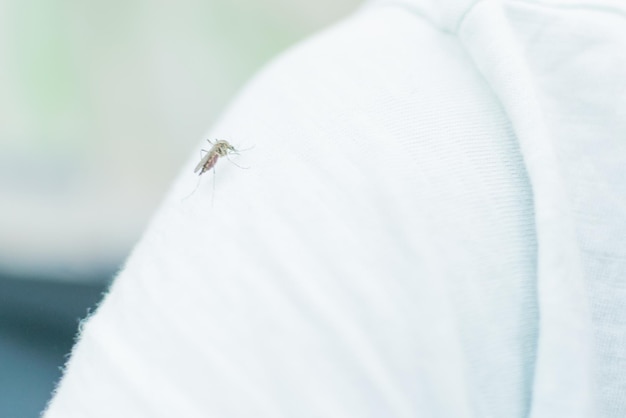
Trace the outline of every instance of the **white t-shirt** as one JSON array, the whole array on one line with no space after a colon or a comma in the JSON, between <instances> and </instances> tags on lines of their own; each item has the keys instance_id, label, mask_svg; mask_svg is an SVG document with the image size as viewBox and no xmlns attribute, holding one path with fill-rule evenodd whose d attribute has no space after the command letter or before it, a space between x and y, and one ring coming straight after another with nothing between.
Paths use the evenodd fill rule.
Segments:
<instances>
[{"instance_id":1,"label":"white t-shirt","mask_svg":"<svg viewBox=\"0 0 626 418\"><path fill-rule=\"evenodd\" d=\"M45 418L128 417L448 417L616 418L626 416L626 4L617 1L517 0L502 1L422 0L374 0L344 21L283 54L251 81L208 137L225 140L244 151L230 157L240 168L223 158L196 183L196 149L96 313L87 320Z\"/></svg>"}]
</instances>

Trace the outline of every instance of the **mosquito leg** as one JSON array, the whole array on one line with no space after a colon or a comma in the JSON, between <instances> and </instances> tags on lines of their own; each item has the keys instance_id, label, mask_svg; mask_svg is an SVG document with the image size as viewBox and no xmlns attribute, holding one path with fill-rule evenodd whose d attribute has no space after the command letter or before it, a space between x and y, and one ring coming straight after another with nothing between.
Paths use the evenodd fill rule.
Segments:
<instances>
[{"instance_id":1,"label":"mosquito leg","mask_svg":"<svg viewBox=\"0 0 626 418\"><path fill-rule=\"evenodd\" d=\"M227 154L226 157L228 160L230 162L236 166L242 169L248 169L251 167L244 167L236 163L229 158Z\"/></svg>"},{"instance_id":2,"label":"mosquito leg","mask_svg":"<svg viewBox=\"0 0 626 418\"><path fill-rule=\"evenodd\" d=\"M183 198L181 201L182 202L189 198L190 197L195 193L198 188L200 184L201 178L198 178L197 183L195 187L191 193Z\"/></svg>"},{"instance_id":3,"label":"mosquito leg","mask_svg":"<svg viewBox=\"0 0 626 418\"><path fill-rule=\"evenodd\" d=\"M211 199L211 207L213 208L214 203L215 189L216 191L215 185L216 181L215 180L216 175L215 166L213 168L213 191Z\"/></svg>"},{"instance_id":4,"label":"mosquito leg","mask_svg":"<svg viewBox=\"0 0 626 418\"><path fill-rule=\"evenodd\" d=\"M234 152L237 154L238 154L243 151L244 152L252 149L256 147L253 144L253 146L243 149L238 149Z\"/></svg>"}]
</instances>

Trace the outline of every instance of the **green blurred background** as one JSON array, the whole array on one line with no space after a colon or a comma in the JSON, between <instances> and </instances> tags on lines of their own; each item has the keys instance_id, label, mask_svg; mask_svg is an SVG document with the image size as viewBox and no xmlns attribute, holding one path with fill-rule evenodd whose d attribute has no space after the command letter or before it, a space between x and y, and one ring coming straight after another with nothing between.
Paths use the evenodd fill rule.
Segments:
<instances>
[{"instance_id":1,"label":"green blurred background","mask_svg":"<svg viewBox=\"0 0 626 418\"><path fill-rule=\"evenodd\" d=\"M341 18L357 7L357 0L186 0L174 1L110 0L106 2L66 0L0 0L0 187L2 202L0 209L0 270L44 274L51 269L62 271L65 278L80 280L91 270L118 264L137 238L175 173L222 109L248 77L273 56L309 34Z\"/></svg>"},{"instance_id":2,"label":"green blurred background","mask_svg":"<svg viewBox=\"0 0 626 418\"><path fill-rule=\"evenodd\" d=\"M248 78L273 56L308 35L342 18L358 7L358 0L181 0L177 1L111 0L104 2L68 0L0 0L0 417L34 417L43 408L71 345L78 321L96 301L142 231L185 158L189 157L225 105Z\"/></svg>"}]
</instances>

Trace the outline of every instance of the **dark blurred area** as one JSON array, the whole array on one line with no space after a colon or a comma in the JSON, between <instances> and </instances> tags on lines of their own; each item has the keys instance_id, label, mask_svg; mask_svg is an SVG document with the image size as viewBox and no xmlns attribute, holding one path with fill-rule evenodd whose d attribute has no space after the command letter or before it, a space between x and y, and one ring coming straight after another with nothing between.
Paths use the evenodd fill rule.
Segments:
<instances>
[{"instance_id":1,"label":"dark blurred area","mask_svg":"<svg viewBox=\"0 0 626 418\"><path fill-rule=\"evenodd\" d=\"M95 308L106 289L113 272L102 272L98 280L72 281L18 277L0 273L0 418L21 418L38 417L45 406L57 381L61 375L61 370L72 347L78 328L79 321Z\"/></svg>"}]
</instances>

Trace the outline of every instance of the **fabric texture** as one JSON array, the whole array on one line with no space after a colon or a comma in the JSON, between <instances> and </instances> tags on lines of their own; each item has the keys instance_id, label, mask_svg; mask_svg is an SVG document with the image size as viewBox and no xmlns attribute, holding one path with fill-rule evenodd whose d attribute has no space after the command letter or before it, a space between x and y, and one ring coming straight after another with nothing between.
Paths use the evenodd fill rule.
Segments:
<instances>
[{"instance_id":1,"label":"fabric texture","mask_svg":"<svg viewBox=\"0 0 626 418\"><path fill-rule=\"evenodd\" d=\"M479 1L373 0L349 18L283 54L252 80L209 134L210 139L224 139L243 151L232 159L245 170L222 159L198 181L192 170L200 159L196 149L96 313L87 320L45 417L450 417L615 418L626 416L626 6L617 1Z\"/></svg>"}]
</instances>

